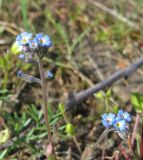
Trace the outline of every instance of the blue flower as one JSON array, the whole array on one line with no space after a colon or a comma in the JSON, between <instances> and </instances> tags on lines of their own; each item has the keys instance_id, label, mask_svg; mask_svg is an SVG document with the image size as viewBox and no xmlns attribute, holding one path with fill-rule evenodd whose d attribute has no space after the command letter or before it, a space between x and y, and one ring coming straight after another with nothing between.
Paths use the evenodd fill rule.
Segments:
<instances>
[{"instance_id":1,"label":"blue flower","mask_svg":"<svg viewBox=\"0 0 143 160\"><path fill-rule=\"evenodd\" d=\"M37 40L38 39L40 46L50 47L52 44L52 42L49 36L48 35L44 35L41 33L37 34L36 35Z\"/></svg>"},{"instance_id":2,"label":"blue flower","mask_svg":"<svg viewBox=\"0 0 143 160\"><path fill-rule=\"evenodd\" d=\"M126 122L130 122L131 121L131 117L130 114L122 110L119 110L117 116L117 117L126 121Z\"/></svg>"},{"instance_id":3,"label":"blue flower","mask_svg":"<svg viewBox=\"0 0 143 160\"><path fill-rule=\"evenodd\" d=\"M33 34L31 33L25 32L23 32L17 36L16 39L17 44L20 46L28 44L30 40L31 39Z\"/></svg>"},{"instance_id":4,"label":"blue flower","mask_svg":"<svg viewBox=\"0 0 143 160\"><path fill-rule=\"evenodd\" d=\"M102 122L105 127L107 127L112 126L114 121L115 121L115 114L110 113L108 114L103 114L102 117Z\"/></svg>"},{"instance_id":5,"label":"blue flower","mask_svg":"<svg viewBox=\"0 0 143 160\"><path fill-rule=\"evenodd\" d=\"M45 77L49 79L53 77L53 73L49 71L45 74Z\"/></svg>"},{"instance_id":6,"label":"blue flower","mask_svg":"<svg viewBox=\"0 0 143 160\"><path fill-rule=\"evenodd\" d=\"M38 40L39 39L35 38L29 42L29 47L32 49L36 49L38 46Z\"/></svg>"},{"instance_id":7,"label":"blue flower","mask_svg":"<svg viewBox=\"0 0 143 160\"><path fill-rule=\"evenodd\" d=\"M23 54L19 54L18 58L21 59L25 59L25 55Z\"/></svg>"},{"instance_id":8,"label":"blue flower","mask_svg":"<svg viewBox=\"0 0 143 160\"><path fill-rule=\"evenodd\" d=\"M20 77L21 77L23 72L20 70L17 72L17 76Z\"/></svg>"},{"instance_id":9,"label":"blue flower","mask_svg":"<svg viewBox=\"0 0 143 160\"><path fill-rule=\"evenodd\" d=\"M128 127L125 120L120 119L116 118L117 119L113 122L114 128L118 131L122 131L120 132L125 131L129 128Z\"/></svg>"}]
</instances>

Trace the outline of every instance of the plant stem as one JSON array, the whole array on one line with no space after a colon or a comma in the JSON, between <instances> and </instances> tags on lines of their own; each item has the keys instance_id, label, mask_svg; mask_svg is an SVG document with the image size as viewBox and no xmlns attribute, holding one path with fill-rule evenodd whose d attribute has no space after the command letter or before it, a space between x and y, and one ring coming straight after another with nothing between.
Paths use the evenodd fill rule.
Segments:
<instances>
[{"instance_id":1,"label":"plant stem","mask_svg":"<svg viewBox=\"0 0 143 160\"><path fill-rule=\"evenodd\" d=\"M110 132L114 130L113 128L108 128L104 130L104 131L96 142L97 143L93 143L89 145L87 145L83 153L82 154L81 159L79 160L86 160L91 158L94 152L94 150L102 141L108 134Z\"/></svg>"},{"instance_id":2,"label":"plant stem","mask_svg":"<svg viewBox=\"0 0 143 160\"><path fill-rule=\"evenodd\" d=\"M131 140L131 144L133 148L134 144L134 143L137 130L139 124L140 118L140 114L138 112L135 119L134 129L133 127L133 132Z\"/></svg>"},{"instance_id":3,"label":"plant stem","mask_svg":"<svg viewBox=\"0 0 143 160\"><path fill-rule=\"evenodd\" d=\"M48 134L48 140L51 145L52 145L53 153L54 160L56 160L56 156L53 143L52 139L51 130L49 119L47 106L48 106L47 98L48 100L47 96L46 91L47 93L46 80L44 74L44 72L43 65L41 59L37 54L38 60L39 69L40 73L41 81L42 90L43 98L44 112L44 117L47 130Z\"/></svg>"},{"instance_id":4,"label":"plant stem","mask_svg":"<svg viewBox=\"0 0 143 160\"><path fill-rule=\"evenodd\" d=\"M79 152L80 153L81 153L81 149L79 144L75 135L73 135L72 138ZM63 115L64 119L66 123L70 123L70 121L68 117L66 112L64 112Z\"/></svg>"}]
</instances>

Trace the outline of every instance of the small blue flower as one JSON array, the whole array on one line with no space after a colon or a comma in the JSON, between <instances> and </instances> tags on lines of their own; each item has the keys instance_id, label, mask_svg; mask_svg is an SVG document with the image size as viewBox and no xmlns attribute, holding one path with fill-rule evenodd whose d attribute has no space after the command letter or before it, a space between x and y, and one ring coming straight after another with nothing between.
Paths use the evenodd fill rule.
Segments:
<instances>
[{"instance_id":1,"label":"small blue flower","mask_svg":"<svg viewBox=\"0 0 143 160\"><path fill-rule=\"evenodd\" d=\"M49 71L45 74L45 77L49 79L53 77L53 73Z\"/></svg>"},{"instance_id":2,"label":"small blue flower","mask_svg":"<svg viewBox=\"0 0 143 160\"><path fill-rule=\"evenodd\" d=\"M128 127L125 120L119 119L118 118L114 121L113 125L114 123L114 128L118 131L125 131L129 128Z\"/></svg>"},{"instance_id":3,"label":"small blue flower","mask_svg":"<svg viewBox=\"0 0 143 160\"><path fill-rule=\"evenodd\" d=\"M25 59L25 55L23 54L19 54L18 58L21 59Z\"/></svg>"},{"instance_id":4,"label":"small blue flower","mask_svg":"<svg viewBox=\"0 0 143 160\"><path fill-rule=\"evenodd\" d=\"M35 37L40 41L41 37L42 39L44 35L42 34L44 33L38 33L38 35L37 33Z\"/></svg>"},{"instance_id":5,"label":"small blue flower","mask_svg":"<svg viewBox=\"0 0 143 160\"><path fill-rule=\"evenodd\" d=\"M41 33L37 34L36 35L37 40L38 39L40 46L50 47L52 44L52 42L49 36L48 35L44 35Z\"/></svg>"},{"instance_id":6,"label":"small blue flower","mask_svg":"<svg viewBox=\"0 0 143 160\"><path fill-rule=\"evenodd\" d=\"M38 46L38 40L39 39L35 38L29 42L29 47L32 49L36 49Z\"/></svg>"},{"instance_id":7,"label":"small blue flower","mask_svg":"<svg viewBox=\"0 0 143 160\"><path fill-rule=\"evenodd\" d=\"M31 39L33 34L31 33L25 32L23 32L17 36L16 39L17 44L20 46L28 44L30 40Z\"/></svg>"},{"instance_id":8,"label":"small blue flower","mask_svg":"<svg viewBox=\"0 0 143 160\"><path fill-rule=\"evenodd\" d=\"M115 114L110 113L108 114L103 114L102 117L102 122L105 127L107 127L112 126L114 121L115 121Z\"/></svg>"},{"instance_id":9,"label":"small blue flower","mask_svg":"<svg viewBox=\"0 0 143 160\"><path fill-rule=\"evenodd\" d=\"M119 110L117 116L117 117L126 121L126 122L130 122L131 121L131 117L130 114L122 110Z\"/></svg>"},{"instance_id":10,"label":"small blue flower","mask_svg":"<svg viewBox=\"0 0 143 160\"><path fill-rule=\"evenodd\" d=\"M17 76L20 77L21 77L23 72L20 70L17 72Z\"/></svg>"}]
</instances>

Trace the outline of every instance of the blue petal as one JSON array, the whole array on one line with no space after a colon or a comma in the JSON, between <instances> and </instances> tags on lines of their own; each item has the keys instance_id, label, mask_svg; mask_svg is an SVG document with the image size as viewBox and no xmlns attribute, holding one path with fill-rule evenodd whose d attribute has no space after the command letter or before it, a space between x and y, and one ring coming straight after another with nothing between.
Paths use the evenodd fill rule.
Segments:
<instances>
[{"instance_id":1,"label":"blue petal","mask_svg":"<svg viewBox=\"0 0 143 160\"><path fill-rule=\"evenodd\" d=\"M21 54L17 57L20 59L25 59L25 55L23 54Z\"/></svg>"},{"instance_id":2,"label":"blue petal","mask_svg":"<svg viewBox=\"0 0 143 160\"><path fill-rule=\"evenodd\" d=\"M30 33L27 32L23 32L22 31L21 36L25 36Z\"/></svg>"},{"instance_id":3,"label":"blue petal","mask_svg":"<svg viewBox=\"0 0 143 160\"><path fill-rule=\"evenodd\" d=\"M33 34L31 33L29 33L26 35L27 39L31 39Z\"/></svg>"},{"instance_id":4,"label":"blue petal","mask_svg":"<svg viewBox=\"0 0 143 160\"><path fill-rule=\"evenodd\" d=\"M102 120L102 122L105 127L109 127L109 123L105 120Z\"/></svg>"},{"instance_id":5,"label":"blue petal","mask_svg":"<svg viewBox=\"0 0 143 160\"><path fill-rule=\"evenodd\" d=\"M51 46L52 42L49 36L47 35L45 35L44 37L45 41L46 39L45 44L48 48L49 47Z\"/></svg>"},{"instance_id":6,"label":"blue petal","mask_svg":"<svg viewBox=\"0 0 143 160\"><path fill-rule=\"evenodd\" d=\"M102 119L107 119L107 114L103 114L102 116L101 114Z\"/></svg>"},{"instance_id":7,"label":"blue petal","mask_svg":"<svg viewBox=\"0 0 143 160\"><path fill-rule=\"evenodd\" d=\"M22 39L21 35L19 35L16 37L16 41L20 41Z\"/></svg>"},{"instance_id":8,"label":"blue petal","mask_svg":"<svg viewBox=\"0 0 143 160\"><path fill-rule=\"evenodd\" d=\"M43 33L38 33L38 35L37 33L35 37L38 38L38 39L43 37Z\"/></svg>"},{"instance_id":9,"label":"blue petal","mask_svg":"<svg viewBox=\"0 0 143 160\"><path fill-rule=\"evenodd\" d=\"M124 112L121 108L118 112L119 114L123 114Z\"/></svg>"},{"instance_id":10,"label":"blue petal","mask_svg":"<svg viewBox=\"0 0 143 160\"><path fill-rule=\"evenodd\" d=\"M128 128L127 127L125 120L119 120L115 122L114 125L115 129L120 131L124 131ZM118 122L120 124L121 125L117 126Z\"/></svg>"},{"instance_id":11,"label":"blue petal","mask_svg":"<svg viewBox=\"0 0 143 160\"><path fill-rule=\"evenodd\" d=\"M29 47L34 49L38 47L38 41L35 37L33 40L29 41Z\"/></svg>"},{"instance_id":12,"label":"blue petal","mask_svg":"<svg viewBox=\"0 0 143 160\"><path fill-rule=\"evenodd\" d=\"M108 116L109 117L112 119L115 119L115 114L111 113L109 113Z\"/></svg>"},{"instance_id":13,"label":"blue petal","mask_svg":"<svg viewBox=\"0 0 143 160\"><path fill-rule=\"evenodd\" d=\"M46 73L46 78L52 78L53 77L53 73L49 71Z\"/></svg>"},{"instance_id":14,"label":"blue petal","mask_svg":"<svg viewBox=\"0 0 143 160\"><path fill-rule=\"evenodd\" d=\"M117 115L119 118L120 116L122 120L123 119L127 121L128 122L132 121L131 120L131 117L129 113L127 112L122 111L124 110L119 110Z\"/></svg>"}]
</instances>

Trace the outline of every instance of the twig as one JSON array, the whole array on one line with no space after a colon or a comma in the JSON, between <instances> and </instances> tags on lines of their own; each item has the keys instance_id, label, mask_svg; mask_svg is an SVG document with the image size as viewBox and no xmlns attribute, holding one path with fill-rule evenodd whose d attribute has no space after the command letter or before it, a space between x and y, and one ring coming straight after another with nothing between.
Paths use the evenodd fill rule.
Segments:
<instances>
[{"instance_id":1,"label":"twig","mask_svg":"<svg viewBox=\"0 0 143 160\"><path fill-rule=\"evenodd\" d=\"M121 144L119 145L119 149L121 153L124 157L126 160L131 160L129 156L126 152L126 151L125 147Z\"/></svg>"},{"instance_id":2,"label":"twig","mask_svg":"<svg viewBox=\"0 0 143 160\"><path fill-rule=\"evenodd\" d=\"M117 150L116 150L111 157L107 156L106 155L105 159L112 160L115 158L116 158L117 155L119 155L119 151Z\"/></svg>"},{"instance_id":3,"label":"twig","mask_svg":"<svg viewBox=\"0 0 143 160\"><path fill-rule=\"evenodd\" d=\"M102 81L96 85L95 85L92 87L82 91L76 94L74 94L73 93L72 98L68 99L65 103L66 108L67 110L76 105L82 102L91 96L95 93L107 87L108 87L115 82L120 79L124 77L124 78L128 78L128 76L130 76L132 74L139 68L143 65L143 57L135 63L124 69L117 71L117 72L106 79Z\"/></svg>"}]
</instances>

